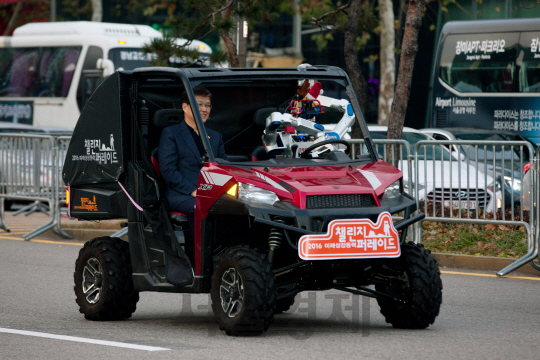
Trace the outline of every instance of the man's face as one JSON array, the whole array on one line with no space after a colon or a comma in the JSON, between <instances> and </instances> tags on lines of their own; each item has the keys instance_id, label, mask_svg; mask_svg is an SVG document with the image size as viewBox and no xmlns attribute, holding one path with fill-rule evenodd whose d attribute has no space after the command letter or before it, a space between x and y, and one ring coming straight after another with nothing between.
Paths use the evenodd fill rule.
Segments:
<instances>
[{"instance_id":1,"label":"man's face","mask_svg":"<svg viewBox=\"0 0 540 360\"><path fill-rule=\"evenodd\" d=\"M209 117L211 109L211 102L210 97L197 95L195 96L203 122L205 123ZM194 121L194 117L190 108L189 104L184 103L182 106L183 110L185 114L185 117L187 117L191 120Z\"/></svg>"}]
</instances>

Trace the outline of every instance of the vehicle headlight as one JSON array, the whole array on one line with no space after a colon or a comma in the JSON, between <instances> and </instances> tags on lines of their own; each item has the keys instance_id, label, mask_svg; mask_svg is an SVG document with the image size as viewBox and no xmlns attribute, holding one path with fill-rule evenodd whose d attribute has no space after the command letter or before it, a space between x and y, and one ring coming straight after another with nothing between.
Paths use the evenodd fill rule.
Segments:
<instances>
[{"instance_id":1,"label":"vehicle headlight","mask_svg":"<svg viewBox=\"0 0 540 360\"><path fill-rule=\"evenodd\" d=\"M501 190L501 185L499 181L496 181L488 185L488 190L492 191L493 193L497 192Z\"/></svg>"},{"instance_id":2,"label":"vehicle headlight","mask_svg":"<svg viewBox=\"0 0 540 360\"><path fill-rule=\"evenodd\" d=\"M511 176L504 176L504 179L506 186L511 188L516 191L520 191L521 189L521 180L514 178L513 180Z\"/></svg>"},{"instance_id":3,"label":"vehicle headlight","mask_svg":"<svg viewBox=\"0 0 540 360\"><path fill-rule=\"evenodd\" d=\"M410 193L409 188L409 182L407 180L403 180L403 184L404 190L408 193ZM423 190L424 188L425 187L421 184L416 184L413 182L412 181L411 185L419 190Z\"/></svg>"},{"instance_id":4,"label":"vehicle headlight","mask_svg":"<svg viewBox=\"0 0 540 360\"><path fill-rule=\"evenodd\" d=\"M400 180L396 181L386 188L383 195L383 199L392 199L397 197L401 195L402 193L401 178Z\"/></svg>"},{"instance_id":5,"label":"vehicle headlight","mask_svg":"<svg viewBox=\"0 0 540 360\"><path fill-rule=\"evenodd\" d=\"M263 189L250 184L246 184L238 182L238 198L240 201L252 203L261 203L269 205L272 205L279 200L278 196L274 192Z\"/></svg>"}]
</instances>

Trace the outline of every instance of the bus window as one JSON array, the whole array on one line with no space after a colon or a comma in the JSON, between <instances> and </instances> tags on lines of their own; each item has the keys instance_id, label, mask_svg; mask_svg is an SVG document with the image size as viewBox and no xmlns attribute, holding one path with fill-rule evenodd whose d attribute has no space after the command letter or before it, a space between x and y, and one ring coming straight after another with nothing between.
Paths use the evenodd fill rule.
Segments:
<instances>
[{"instance_id":1,"label":"bus window","mask_svg":"<svg viewBox=\"0 0 540 360\"><path fill-rule=\"evenodd\" d=\"M150 66L151 54L144 54L140 48L114 48L109 51L108 58L114 62L116 70L117 69L121 68L125 70L132 70L136 68L142 67L146 67Z\"/></svg>"},{"instance_id":2,"label":"bus window","mask_svg":"<svg viewBox=\"0 0 540 360\"><path fill-rule=\"evenodd\" d=\"M96 88L101 84L102 78L102 70L96 68L97 61L99 58L103 58L103 50L101 47L93 46L89 46L83 63L83 67L77 90L77 104L81 112L88 100Z\"/></svg>"},{"instance_id":3,"label":"bus window","mask_svg":"<svg viewBox=\"0 0 540 360\"><path fill-rule=\"evenodd\" d=\"M520 92L540 92L540 32L522 32L520 38L520 43L521 49L520 58L522 58L521 65L518 61L519 68Z\"/></svg>"},{"instance_id":4,"label":"bus window","mask_svg":"<svg viewBox=\"0 0 540 360\"><path fill-rule=\"evenodd\" d=\"M152 54L146 54L139 48L113 48L109 50L108 57L115 65L115 69L132 70L141 67L147 67L151 66L150 61L156 55ZM186 63L188 59L175 57L170 57L168 62L170 67L208 67L210 64L208 61L206 54L202 54L201 58L203 61L203 66L198 62L194 62Z\"/></svg>"},{"instance_id":5,"label":"bus window","mask_svg":"<svg viewBox=\"0 0 540 360\"><path fill-rule=\"evenodd\" d=\"M496 92L514 92L514 83L515 63L519 33L487 33L485 34L464 34L447 36L444 42L441 58L439 73L441 80L456 90L463 93Z\"/></svg>"},{"instance_id":6,"label":"bus window","mask_svg":"<svg viewBox=\"0 0 540 360\"><path fill-rule=\"evenodd\" d=\"M33 48L8 48L0 49L0 58L2 65L0 68L0 96L9 97L66 97L69 90L77 62L82 47L55 47L39 48L35 47Z\"/></svg>"}]
</instances>

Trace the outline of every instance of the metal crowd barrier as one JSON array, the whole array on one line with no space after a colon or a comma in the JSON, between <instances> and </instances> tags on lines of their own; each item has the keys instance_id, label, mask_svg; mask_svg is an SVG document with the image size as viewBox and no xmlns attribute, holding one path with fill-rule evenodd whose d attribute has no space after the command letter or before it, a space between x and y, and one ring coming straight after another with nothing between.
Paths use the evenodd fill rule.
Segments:
<instances>
[{"instance_id":1,"label":"metal crowd barrier","mask_svg":"<svg viewBox=\"0 0 540 360\"><path fill-rule=\"evenodd\" d=\"M528 254L497 273L501 277L530 262L533 267L540 269L533 261L537 257L540 246L540 235L536 228L536 224L540 224L540 212L536 212L536 205L540 199L540 191L535 191L540 183L540 173L537 161L540 157L540 147L536 155L529 142L487 141L446 141L434 140L417 142L413 148L405 140L373 140L382 159L389 161L398 157L399 161L397 167L404 172L405 190L416 197L419 210L425 213L427 218L415 224L409 235L410 240L420 243L422 240L422 221L459 223L523 226L527 234ZM367 149L363 146L364 140L349 140L352 146L351 153L356 154L356 146L360 146L359 153L364 154ZM527 163L531 169L525 171ZM387 144L391 144L390 150Z\"/></svg>"},{"instance_id":2,"label":"metal crowd barrier","mask_svg":"<svg viewBox=\"0 0 540 360\"><path fill-rule=\"evenodd\" d=\"M526 203L533 204L535 185L536 171L532 170L527 176L532 178L526 190L523 186L526 174L524 168L527 163L533 159L534 151L531 145L527 142L491 141L448 141L432 140L417 142L414 147L416 190L416 196L420 210L426 214L424 221L459 223L523 226L527 231L528 254L497 273L501 277L531 261L539 254L535 239L534 206L524 207ZM415 230L418 239L421 239L421 222L415 224Z\"/></svg>"},{"instance_id":3,"label":"metal crowd barrier","mask_svg":"<svg viewBox=\"0 0 540 360\"><path fill-rule=\"evenodd\" d=\"M540 147L535 155L531 145L526 142L486 141L420 141L412 148L406 140L374 139L374 143L381 158L391 162L397 161L397 166L404 174L405 191L415 196L420 210L426 214L425 221L523 226L527 231L528 253L496 274L503 276L529 262L534 268L540 269L533 261L537 257L540 244L540 235L536 228L540 222L540 212L536 211L536 205L540 200L540 192L537 188L540 183L540 173L539 169ZM64 238L71 238L61 230L61 212L66 202L66 195L61 174L66 153L71 136L57 136L17 134L0 134L0 228L10 232L5 222L4 203L6 199L47 203L50 209L48 222L23 236L26 241L48 230ZM351 139L351 156L367 153L363 140ZM422 238L422 222L418 222L408 234L410 240L421 244ZM119 237L125 235L127 229L123 229L112 235ZM531 166L528 172L523 169L528 162ZM496 154L503 154L499 159Z\"/></svg>"},{"instance_id":4,"label":"metal crowd barrier","mask_svg":"<svg viewBox=\"0 0 540 360\"><path fill-rule=\"evenodd\" d=\"M46 231L58 227L55 231L58 235L67 238L71 238L61 230L60 225L59 202L61 179L58 175L63 165L64 157L59 157L57 140L54 136L42 135L16 134L0 134L0 228L6 231L10 231L5 222L4 203L6 199L28 201L39 203L47 203L49 208L49 222L23 235L26 241Z\"/></svg>"}]
</instances>

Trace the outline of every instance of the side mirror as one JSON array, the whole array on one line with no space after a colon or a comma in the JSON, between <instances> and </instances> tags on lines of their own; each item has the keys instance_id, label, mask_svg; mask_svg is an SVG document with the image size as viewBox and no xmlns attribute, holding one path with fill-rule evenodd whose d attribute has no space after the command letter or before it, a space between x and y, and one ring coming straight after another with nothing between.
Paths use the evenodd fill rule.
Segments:
<instances>
[{"instance_id":1,"label":"side mirror","mask_svg":"<svg viewBox=\"0 0 540 360\"><path fill-rule=\"evenodd\" d=\"M99 58L97 61L96 66L97 69L102 69L103 71L103 77L105 78L111 75L115 72L114 65L115 64L111 61L112 60Z\"/></svg>"},{"instance_id":2,"label":"side mirror","mask_svg":"<svg viewBox=\"0 0 540 360\"><path fill-rule=\"evenodd\" d=\"M465 155L462 153L455 151L454 150L451 154L453 159L461 161L465 161Z\"/></svg>"}]
</instances>

